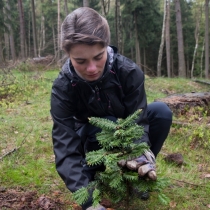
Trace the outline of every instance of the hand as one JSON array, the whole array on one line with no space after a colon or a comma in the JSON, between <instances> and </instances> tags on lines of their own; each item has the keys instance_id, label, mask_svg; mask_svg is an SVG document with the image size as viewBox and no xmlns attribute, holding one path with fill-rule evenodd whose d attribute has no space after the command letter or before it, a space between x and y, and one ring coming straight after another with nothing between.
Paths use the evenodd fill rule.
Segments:
<instances>
[{"instance_id":1,"label":"hand","mask_svg":"<svg viewBox=\"0 0 210 210\"><path fill-rule=\"evenodd\" d=\"M147 151L142 155L137 158L133 159L129 161L122 160L118 162L118 165L122 167L126 167L131 170L137 170L140 177L146 176L150 179L152 180L156 180L157 178L155 166L155 157L151 150Z\"/></svg>"}]
</instances>

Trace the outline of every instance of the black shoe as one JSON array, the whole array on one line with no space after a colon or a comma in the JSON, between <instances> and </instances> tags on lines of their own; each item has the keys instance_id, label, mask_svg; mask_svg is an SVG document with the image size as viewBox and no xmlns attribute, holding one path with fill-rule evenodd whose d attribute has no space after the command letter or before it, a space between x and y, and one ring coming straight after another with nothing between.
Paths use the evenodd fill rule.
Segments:
<instances>
[{"instance_id":1,"label":"black shoe","mask_svg":"<svg viewBox=\"0 0 210 210\"><path fill-rule=\"evenodd\" d=\"M148 200L150 196L149 192L147 190L145 191L139 191L138 189L134 188L131 190L131 195L135 195L136 197L141 199L142 200Z\"/></svg>"},{"instance_id":2,"label":"black shoe","mask_svg":"<svg viewBox=\"0 0 210 210\"><path fill-rule=\"evenodd\" d=\"M140 192L141 194L140 198L143 200L148 200L150 196L150 195L148 191L143 191L145 192Z\"/></svg>"}]
</instances>

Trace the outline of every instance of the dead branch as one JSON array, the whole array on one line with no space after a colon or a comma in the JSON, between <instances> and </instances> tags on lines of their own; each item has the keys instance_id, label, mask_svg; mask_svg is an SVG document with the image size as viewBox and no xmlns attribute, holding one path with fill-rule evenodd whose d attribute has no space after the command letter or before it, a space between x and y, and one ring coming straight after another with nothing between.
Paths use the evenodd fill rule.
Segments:
<instances>
[{"instance_id":1,"label":"dead branch","mask_svg":"<svg viewBox=\"0 0 210 210\"><path fill-rule=\"evenodd\" d=\"M200 185L188 182L182 180L178 180L170 177L170 179L175 180L177 182L185 183L186 184L198 187L200 186L204 186L202 185Z\"/></svg>"},{"instance_id":2,"label":"dead branch","mask_svg":"<svg viewBox=\"0 0 210 210\"><path fill-rule=\"evenodd\" d=\"M209 85L210 85L210 82L205 81L201 80L192 80L195 82L204 84Z\"/></svg>"},{"instance_id":3,"label":"dead branch","mask_svg":"<svg viewBox=\"0 0 210 210\"><path fill-rule=\"evenodd\" d=\"M23 144L25 143L26 139L31 132L32 132L33 128L33 126L24 138L21 143L20 146L13 149L6 153L2 156L0 157L0 161L4 159L2 158L4 158L9 155L13 153L22 147Z\"/></svg>"},{"instance_id":4,"label":"dead branch","mask_svg":"<svg viewBox=\"0 0 210 210\"><path fill-rule=\"evenodd\" d=\"M194 127L198 127L200 124L201 126L201 124L197 123L193 123L183 122L177 121L173 121L172 124L184 126ZM207 128L210 128L210 124L206 124L202 123L202 125L203 126Z\"/></svg>"},{"instance_id":5,"label":"dead branch","mask_svg":"<svg viewBox=\"0 0 210 210\"><path fill-rule=\"evenodd\" d=\"M11 154L19 149L20 147L16 148L14 148L14 149L6 153L1 157L0 156L0 160L1 160L5 157Z\"/></svg>"}]
</instances>

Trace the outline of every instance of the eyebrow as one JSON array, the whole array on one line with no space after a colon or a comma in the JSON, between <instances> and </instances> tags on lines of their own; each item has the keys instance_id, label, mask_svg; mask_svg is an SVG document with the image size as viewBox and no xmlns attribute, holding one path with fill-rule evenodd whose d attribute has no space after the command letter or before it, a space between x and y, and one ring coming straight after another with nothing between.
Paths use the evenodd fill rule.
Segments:
<instances>
[{"instance_id":1,"label":"eyebrow","mask_svg":"<svg viewBox=\"0 0 210 210\"><path fill-rule=\"evenodd\" d=\"M101 52L97 55L95 56L94 57L94 58L98 57L103 54L104 54L105 50ZM73 59L78 60L85 60L85 58L74 58L73 56Z\"/></svg>"}]
</instances>

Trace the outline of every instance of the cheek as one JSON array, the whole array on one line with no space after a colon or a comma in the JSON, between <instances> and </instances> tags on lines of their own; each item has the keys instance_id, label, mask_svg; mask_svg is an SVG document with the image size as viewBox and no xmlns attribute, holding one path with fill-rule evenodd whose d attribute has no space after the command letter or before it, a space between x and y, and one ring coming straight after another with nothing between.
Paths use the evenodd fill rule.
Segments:
<instances>
[{"instance_id":1,"label":"cheek","mask_svg":"<svg viewBox=\"0 0 210 210\"><path fill-rule=\"evenodd\" d=\"M83 69L82 65L75 63L77 62L72 62L73 67L76 69L78 70L76 71L82 72L83 70Z\"/></svg>"},{"instance_id":2,"label":"cheek","mask_svg":"<svg viewBox=\"0 0 210 210\"><path fill-rule=\"evenodd\" d=\"M100 66L103 67L105 66L106 62L107 59L105 58L100 61Z\"/></svg>"}]
</instances>

